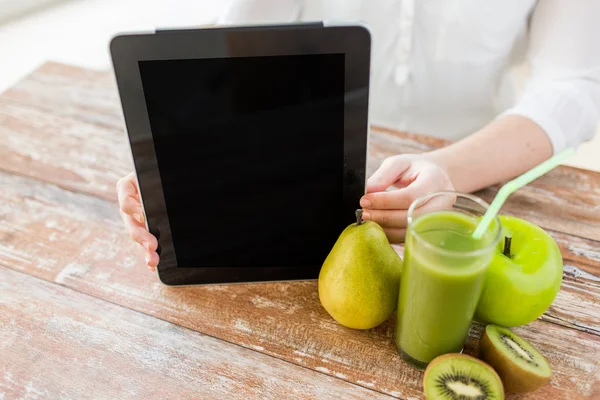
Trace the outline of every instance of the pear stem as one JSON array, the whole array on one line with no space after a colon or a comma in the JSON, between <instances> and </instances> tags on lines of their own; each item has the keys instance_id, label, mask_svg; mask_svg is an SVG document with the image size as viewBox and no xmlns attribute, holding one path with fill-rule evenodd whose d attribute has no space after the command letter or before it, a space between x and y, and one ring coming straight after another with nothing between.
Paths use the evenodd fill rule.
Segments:
<instances>
[{"instance_id":1,"label":"pear stem","mask_svg":"<svg viewBox=\"0 0 600 400\"><path fill-rule=\"evenodd\" d=\"M503 253L506 257L511 258L511 245L512 237L508 236L505 236L504 247L504 249Z\"/></svg>"},{"instance_id":2,"label":"pear stem","mask_svg":"<svg viewBox=\"0 0 600 400\"><path fill-rule=\"evenodd\" d=\"M356 225L359 226L364 222L362 218L363 212L363 210L361 209L357 209L355 213L356 219Z\"/></svg>"}]
</instances>

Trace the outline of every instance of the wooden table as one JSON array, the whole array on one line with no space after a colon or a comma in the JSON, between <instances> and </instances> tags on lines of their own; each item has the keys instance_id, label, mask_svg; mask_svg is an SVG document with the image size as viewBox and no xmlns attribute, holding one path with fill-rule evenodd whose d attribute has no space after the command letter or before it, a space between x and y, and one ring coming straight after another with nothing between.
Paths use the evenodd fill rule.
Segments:
<instances>
[{"instance_id":1,"label":"wooden table","mask_svg":"<svg viewBox=\"0 0 600 400\"><path fill-rule=\"evenodd\" d=\"M0 97L0 398L99 399L201 398L222 399L297 399L422 398L422 374L403 363L394 348L392 337L394 318L374 330L353 331L336 324L319 304L316 282L247 284L183 288L164 287L145 267L140 250L125 234L116 203L115 182L132 168L118 97L111 73L92 71L55 63L47 63ZM565 262L563 286L551 309L537 321L515 330L545 353L555 372L551 384L531 394L515 398L548 399L600 399L600 173L562 166L512 196L502 212L522 217L545 228L559 243ZM368 169L372 171L389 154L425 151L445 144L435 139L374 128ZM481 326L473 326L466 352L474 355ZM489 201L498 189L490 188L478 193Z\"/></svg>"}]
</instances>

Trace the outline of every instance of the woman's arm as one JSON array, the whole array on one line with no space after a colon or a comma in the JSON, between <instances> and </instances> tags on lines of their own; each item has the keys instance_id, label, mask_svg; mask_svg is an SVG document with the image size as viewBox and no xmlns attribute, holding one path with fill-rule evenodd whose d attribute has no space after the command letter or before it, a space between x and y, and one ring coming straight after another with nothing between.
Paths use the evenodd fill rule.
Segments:
<instances>
[{"instance_id":1,"label":"woman's arm","mask_svg":"<svg viewBox=\"0 0 600 400\"><path fill-rule=\"evenodd\" d=\"M446 148L432 153L431 157L446 169L457 191L469 192L513 178L567 147L575 147L594 136L597 129L600 112L600 28L600 0L583 0L575 2L566 2L562 0L540 0L532 15L529 36L528 60L531 68L531 78L520 101L487 126L469 137Z\"/></svg>"},{"instance_id":2,"label":"woman's arm","mask_svg":"<svg viewBox=\"0 0 600 400\"><path fill-rule=\"evenodd\" d=\"M463 192L472 192L488 186L508 180L524 172L552 156L552 145L547 135L541 127L526 117L515 115L507 115L496 120L469 137L438 150L428 153L426 156L439 165L446 171L456 191Z\"/></svg>"}]
</instances>

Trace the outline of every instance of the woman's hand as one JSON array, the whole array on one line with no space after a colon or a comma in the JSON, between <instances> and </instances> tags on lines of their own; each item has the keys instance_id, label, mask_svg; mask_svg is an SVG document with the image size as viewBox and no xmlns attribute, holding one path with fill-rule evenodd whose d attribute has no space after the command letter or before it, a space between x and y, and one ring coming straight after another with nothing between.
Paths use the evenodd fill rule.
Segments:
<instances>
[{"instance_id":1,"label":"woman's hand","mask_svg":"<svg viewBox=\"0 0 600 400\"><path fill-rule=\"evenodd\" d=\"M407 223L407 210L414 200L423 195L439 191L454 191L454 188L446 170L432 158L427 155L403 154L385 159L377 171L367 181L367 194L362 197L360 204L363 209L363 219L377 222L384 230L391 243L399 243L403 241L405 236ZM385 191L391 187L397 188L394 190Z\"/></svg>"},{"instance_id":2,"label":"woman's hand","mask_svg":"<svg viewBox=\"0 0 600 400\"><path fill-rule=\"evenodd\" d=\"M119 180L117 184L118 199L120 208L120 213L127 229L132 239L143 247L147 265L151 271L155 271L155 267L158 265L159 257L156 251L158 244L157 238L148 231L144 222L145 219L137 186L134 173L132 172Z\"/></svg>"}]
</instances>

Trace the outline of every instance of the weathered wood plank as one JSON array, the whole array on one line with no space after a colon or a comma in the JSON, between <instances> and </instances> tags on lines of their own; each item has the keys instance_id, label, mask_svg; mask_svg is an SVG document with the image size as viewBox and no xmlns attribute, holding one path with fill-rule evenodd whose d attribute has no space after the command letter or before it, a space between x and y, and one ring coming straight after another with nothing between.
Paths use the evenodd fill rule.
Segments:
<instances>
[{"instance_id":1,"label":"weathered wood plank","mask_svg":"<svg viewBox=\"0 0 600 400\"><path fill-rule=\"evenodd\" d=\"M583 265L583 270L579 273L573 273L577 276L580 276L585 279L585 272L591 272L596 268L600 268L600 242L584 238L550 230L546 230L555 240L559 246L565 260L573 261Z\"/></svg>"},{"instance_id":2,"label":"weathered wood plank","mask_svg":"<svg viewBox=\"0 0 600 400\"><path fill-rule=\"evenodd\" d=\"M563 284L561 290L563 296L571 298L564 302L555 302L542 317L543 320L583 331L600 335L599 324L594 323L590 326L586 321L591 322L588 318L572 317L577 315L586 314L588 309L600 308L600 242L569 235L560 232L548 231L560 247L564 262Z\"/></svg>"},{"instance_id":3,"label":"weathered wood plank","mask_svg":"<svg viewBox=\"0 0 600 400\"><path fill-rule=\"evenodd\" d=\"M236 399L258 398L279 400L283 395L298 399L326 398L331 399L384 399L390 397L290 363L186 329L158 319L4 268L0 267L0 355L0 397L10 399L20 398L77 399L217 399L221 398Z\"/></svg>"},{"instance_id":4,"label":"weathered wood plank","mask_svg":"<svg viewBox=\"0 0 600 400\"><path fill-rule=\"evenodd\" d=\"M5 189L0 194L2 217L0 227L0 264L148 314L335 377L400 398L421 397L421 373L406 366L399 358L392 341L394 318L374 330L363 332L342 328L330 318L319 303L315 282L246 284L175 288L163 286L145 268L137 248L125 235L115 204L22 177L0 174ZM600 337L540 321L518 330L549 356L556 375L551 386L527 398L589 397L600 366L600 358L595 350L600 349ZM581 324L598 328L600 321L600 307L565 286L554 305L565 310L569 318ZM471 340L466 352L475 352L475 341ZM598 277L597 270L592 268L593 276ZM591 267L575 264L581 269Z\"/></svg>"},{"instance_id":5,"label":"weathered wood plank","mask_svg":"<svg viewBox=\"0 0 600 400\"><path fill-rule=\"evenodd\" d=\"M210 288L165 288L142 269L132 270L140 262L135 247L125 238L116 213L116 206L42 185L20 182L30 188L21 199L22 204L12 204L9 212L16 212L15 218L6 218L1 232L0 263L55 281L136 309L306 366L399 396L420 396L420 375L403 367L390 343L392 321L371 332L351 332L334 324L319 306L314 283L217 286ZM72 175L35 153L34 149L47 149L48 136L37 135L36 131L57 125L53 132L61 132L63 125L79 126L75 120L119 130L97 128L92 135L108 133L122 138L123 147L113 146L115 159L101 164L116 181L131 166L124 166L128 158L116 92L109 73L89 71L50 63L0 97L0 102L34 116L33 121L51 121L47 124L27 125L26 146L19 147L17 167L0 167L12 172L51 182L70 189L114 200L114 183L106 183L101 173L93 174L98 165L82 157L74 159L60 147L51 148L64 159ZM506 205L502 212L523 217L547 229L571 234L554 233L567 261L565 283L554 305L543 318L549 321L594 332L598 330L597 255L594 251L599 237L599 174L573 168L559 168L516 194ZM424 151L445 144L437 139L373 129L369 170L373 171L384 157L393 154ZM598 388L598 372L588 374L578 366L575 353L557 356L564 378L575 379L581 374L595 377L582 393L588 396ZM550 342L560 343L562 327L537 322L523 329L555 332ZM545 389L552 398L580 389L575 381L565 389L559 383ZM96 146L106 149L111 145L94 143L87 147L74 132L70 134L84 152L105 154L94 150ZM581 354L598 356L587 348L588 343L577 349ZM495 194L495 188L479 193L488 200ZM77 183L78 170L84 170L83 183ZM210 315L211 321L198 320L197 315ZM240 301L250 306L235 311ZM579 243L574 235L590 238ZM8 133L22 135L19 128ZM373 376L376 366L384 370ZM45 201L52 205L49 210L42 205ZM571 195L579 208L573 209ZM38 217L30 218L31 213L38 213ZM124 270L114 270L119 264Z\"/></svg>"},{"instance_id":6,"label":"weathered wood plank","mask_svg":"<svg viewBox=\"0 0 600 400\"><path fill-rule=\"evenodd\" d=\"M116 200L116 191L115 186L118 179L131 171L133 166L125 133L62 117L58 117L23 106L8 103L0 97L0 147L2 151L0 158L0 169L14 173L33 177L58 185L69 190L92 194L107 199Z\"/></svg>"},{"instance_id":7,"label":"weathered wood plank","mask_svg":"<svg viewBox=\"0 0 600 400\"><path fill-rule=\"evenodd\" d=\"M69 117L76 120L122 131L124 123L115 80L112 72L91 70L49 61L4 92L1 97L14 103L29 106L56 116Z\"/></svg>"}]
</instances>

